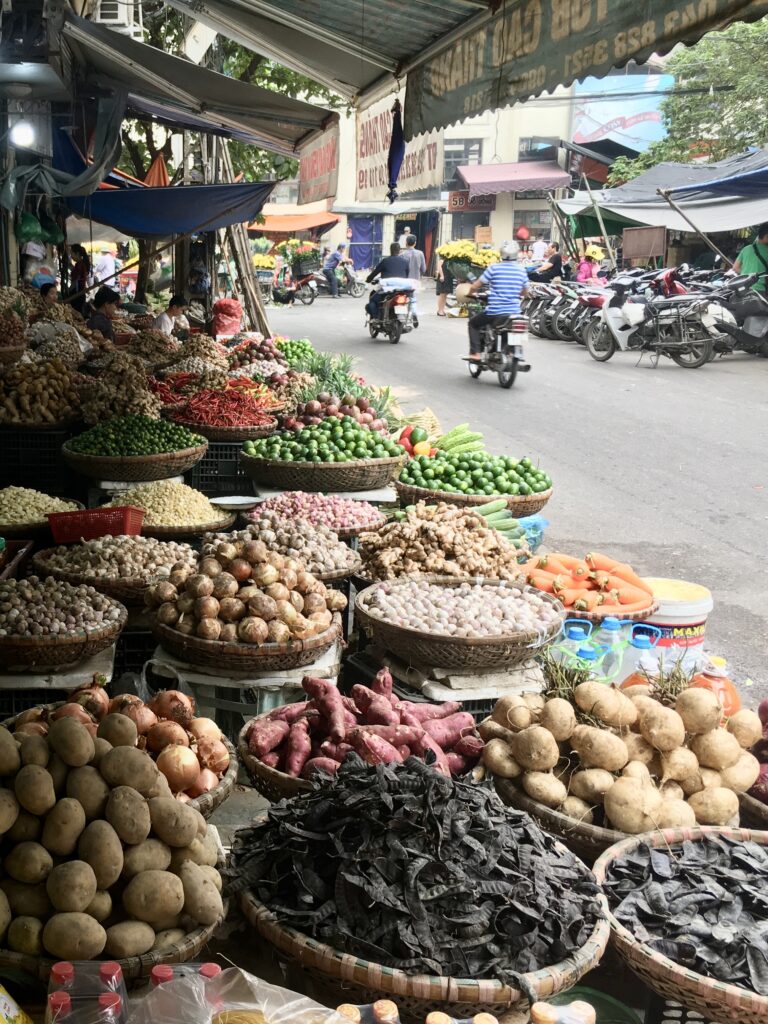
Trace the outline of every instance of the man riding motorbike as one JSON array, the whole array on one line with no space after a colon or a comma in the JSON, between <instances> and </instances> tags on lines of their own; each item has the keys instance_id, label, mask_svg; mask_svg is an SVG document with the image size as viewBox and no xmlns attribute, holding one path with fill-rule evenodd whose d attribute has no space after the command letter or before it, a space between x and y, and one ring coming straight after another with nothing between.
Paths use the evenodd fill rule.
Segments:
<instances>
[{"instance_id":1,"label":"man riding motorbike","mask_svg":"<svg viewBox=\"0 0 768 1024\"><path fill-rule=\"evenodd\" d=\"M378 277L382 283L386 279L408 279L409 263L407 259L400 255L401 248L398 242L390 244L390 255L382 259L366 278L366 283L374 283ZM373 292L365 308L371 318L377 318L379 314L379 307L385 296L382 292Z\"/></svg>"},{"instance_id":2,"label":"man riding motorbike","mask_svg":"<svg viewBox=\"0 0 768 1024\"><path fill-rule=\"evenodd\" d=\"M473 283L468 290L471 295L483 289L488 289L488 299L485 311L470 318L468 325L470 348L469 361L474 362L482 362L482 328L490 324L503 321L512 315L521 313L521 299L528 295L528 277L525 270L518 264L519 244L513 241L505 241L500 248L501 261L488 266L480 278Z\"/></svg>"}]
</instances>

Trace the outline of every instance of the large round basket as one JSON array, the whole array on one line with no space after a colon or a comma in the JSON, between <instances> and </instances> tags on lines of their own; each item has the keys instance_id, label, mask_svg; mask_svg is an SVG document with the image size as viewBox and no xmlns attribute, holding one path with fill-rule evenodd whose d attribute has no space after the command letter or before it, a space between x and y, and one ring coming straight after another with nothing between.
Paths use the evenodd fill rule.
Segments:
<instances>
[{"instance_id":1,"label":"large round basket","mask_svg":"<svg viewBox=\"0 0 768 1024\"><path fill-rule=\"evenodd\" d=\"M245 472L253 481L275 489L291 490L318 491L326 493L374 490L384 487L393 480L406 456L375 459L364 459L342 463L294 462L255 458L241 452L240 457Z\"/></svg>"},{"instance_id":2,"label":"large round basket","mask_svg":"<svg viewBox=\"0 0 768 1024\"><path fill-rule=\"evenodd\" d=\"M179 417L177 413L169 418L174 422L196 432L211 441L236 443L241 441L261 439L275 433L277 427L277 420L272 418L269 423L259 426L242 426L218 427L186 421Z\"/></svg>"},{"instance_id":3,"label":"large round basket","mask_svg":"<svg viewBox=\"0 0 768 1024\"><path fill-rule=\"evenodd\" d=\"M558 839L575 854L590 865L610 847L628 838L626 834L618 830L575 820L534 800L510 780L495 777L494 782L497 794L505 804L529 814L544 831ZM745 794L739 794L740 810L739 817L741 826L747 828L768 829L768 808ZM751 804L756 804L764 810L755 810Z\"/></svg>"},{"instance_id":4,"label":"large round basket","mask_svg":"<svg viewBox=\"0 0 768 1024\"><path fill-rule=\"evenodd\" d=\"M255 789L270 802L276 802L284 798L289 798L312 790L311 782L290 776L264 764L248 750L247 735L252 723L267 718L269 711L247 721L239 732L237 743L237 752L240 762L245 768L251 782Z\"/></svg>"},{"instance_id":5,"label":"large round basket","mask_svg":"<svg viewBox=\"0 0 768 1024\"><path fill-rule=\"evenodd\" d=\"M77 472L85 476L98 480L122 482L142 482L166 479L181 475L199 462L206 453L208 446L207 441L194 447L161 454L119 457L93 456L72 451L66 442L62 447L62 453L66 462Z\"/></svg>"},{"instance_id":6,"label":"large round basket","mask_svg":"<svg viewBox=\"0 0 768 1024\"><path fill-rule=\"evenodd\" d=\"M293 640L283 644L270 643L259 645L203 640L194 636L186 636L167 626L153 622L152 630L157 640L165 649L185 663L239 672L288 670L309 665L332 647L340 634L340 619L335 615L332 625L322 633L305 640Z\"/></svg>"},{"instance_id":7,"label":"large round basket","mask_svg":"<svg viewBox=\"0 0 768 1024\"><path fill-rule=\"evenodd\" d=\"M197 537L209 532L213 533L227 531L236 523L237 513L230 513L220 520L212 523L171 526L165 526L143 523L141 535L161 540L179 540L192 537Z\"/></svg>"},{"instance_id":8,"label":"large round basket","mask_svg":"<svg viewBox=\"0 0 768 1024\"><path fill-rule=\"evenodd\" d=\"M702 1015L706 1020L722 1024L764 1024L768 1018L768 996L762 996L741 987L710 979L679 965L639 940L615 918L610 909L606 896L601 894L600 899L610 926L612 944L620 956L635 973L656 993ZM608 849L596 861L593 870L599 884L604 882L614 861L631 853L642 845L668 850L670 846L684 842L699 842L707 835L750 841L768 847L768 832L708 827L685 829L670 829L627 838Z\"/></svg>"},{"instance_id":9,"label":"large round basket","mask_svg":"<svg viewBox=\"0 0 768 1024\"><path fill-rule=\"evenodd\" d=\"M575 623L581 620L599 624L605 617L613 617L625 623L630 622L644 622L659 609L659 602L650 602L646 608L633 613L623 613L621 607L614 604L604 606L592 612L576 611L569 608L569 623Z\"/></svg>"},{"instance_id":10,"label":"large round basket","mask_svg":"<svg viewBox=\"0 0 768 1024\"><path fill-rule=\"evenodd\" d=\"M68 582L75 586L83 584L90 586L102 593L129 606L142 605L145 593L150 585L150 580L130 578L102 578L51 567L48 560L56 548L48 548L38 551L33 557L34 571L41 576L48 576Z\"/></svg>"},{"instance_id":11,"label":"large round basket","mask_svg":"<svg viewBox=\"0 0 768 1024\"><path fill-rule=\"evenodd\" d=\"M20 524L6 524L0 523L0 536L8 539L13 538L38 539L51 537L51 531L49 522L46 520ZM83 510L85 507L82 503L68 499L61 499L66 501L73 507L67 511Z\"/></svg>"},{"instance_id":12,"label":"large round basket","mask_svg":"<svg viewBox=\"0 0 768 1024\"><path fill-rule=\"evenodd\" d=\"M405 1021L422 1021L430 1011L444 1011L455 1019L466 1019L483 1010L500 1016L516 1004L532 999L545 999L570 988L600 961L607 945L609 930L607 922L600 918L586 943L571 958L537 971L521 975L521 988L490 980L409 974L403 971L346 954L279 923L274 914L249 892L243 892L240 898L241 907L246 918L262 937L288 959L297 963L331 1000L337 1003L343 1001L366 1005L382 997L395 1000Z\"/></svg>"},{"instance_id":13,"label":"large round basket","mask_svg":"<svg viewBox=\"0 0 768 1024\"><path fill-rule=\"evenodd\" d=\"M127 620L127 609L119 604L120 616L118 620L95 632L61 637L0 637L0 663L4 671L41 671L45 669L57 669L67 666L73 666L111 646L116 640Z\"/></svg>"},{"instance_id":14,"label":"large round basket","mask_svg":"<svg viewBox=\"0 0 768 1024\"><path fill-rule=\"evenodd\" d=\"M408 576L398 580L375 583L358 593L355 602L355 613L365 631L378 644L409 663L431 667L462 668L509 668L526 662L556 637L560 631L565 613L559 601L549 595L541 595L559 612L559 616L546 632L523 632L497 637L467 638L433 634L394 625L371 615L368 609L369 603L382 587L395 587L409 582ZM447 588L460 586L467 583L522 589L509 582L476 578L462 578L424 575L419 580Z\"/></svg>"},{"instance_id":15,"label":"large round basket","mask_svg":"<svg viewBox=\"0 0 768 1024\"><path fill-rule=\"evenodd\" d=\"M469 507L482 505L503 498L511 512L518 518L532 515L542 510L552 496L552 488L539 493L528 495L506 495L502 494L480 495L468 495L461 492L434 490L415 486L395 481L394 485L402 508L423 501L432 504L443 502L463 507Z\"/></svg>"}]
</instances>

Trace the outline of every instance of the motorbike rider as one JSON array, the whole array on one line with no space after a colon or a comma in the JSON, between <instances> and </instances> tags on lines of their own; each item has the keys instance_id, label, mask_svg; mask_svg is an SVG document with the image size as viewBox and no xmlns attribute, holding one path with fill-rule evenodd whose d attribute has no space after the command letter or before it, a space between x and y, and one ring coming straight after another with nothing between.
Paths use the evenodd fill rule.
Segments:
<instances>
[{"instance_id":1,"label":"motorbike rider","mask_svg":"<svg viewBox=\"0 0 768 1024\"><path fill-rule=\"evenodd\" d=\"M760 276L752 287L756 291L766 294L766 276L768 272L768 221L758 227L756 240L743 248L739 254L733 268L737 275L746 274L759 274Z\"/></svg>"},{"instance_id":2,"label":"motorbike rider","mask_svg":"<svg viewBox=\"0 0 768 1024\"><path fill-rule=\"evenodd\" d=\"M390 279L408 279L409 262L401 253L401 248L398 242L390 244L390 255L382 259L366 278L366 283L374 283L378 277L381 283ZM365 308L371 319L378 318L380 305L384 298L384 293L380 291L373 291ZM412 285L413 281L408 281L408 286Z\"/></svg>"},{"instance_id":3,"label":"motorbike rider","mask_svg":"<svg viewBox=\"0 0 768 1024\"><path fill-rule=\"evenodd\" d=\"M333 298L339 298L339 286L335 271L337 267L346 263L350 262L346 257L346 245L342 243L337 246L337 249L326 258L323 264L323 274L328 282L330 293Z\"/></svg>"},{"instance_id":4,"label":"motorbike rider","mask_svg":"<svg viewBox=\"0 0 768 1024\"><path fill-rule=\"evenodd\" d=\"M521 299L528 295L528 277L526 272L518 262L519 246L516 241L505 241L500 248L501 261L488 266L480 278L473 283L468 290L471 295L487 287L489 293L485 311L470 318L468 325L470 348L469 360L473 362L482 362L482 327L505 320L510 316L521 313Z\"/></svg>"}]
</instances>

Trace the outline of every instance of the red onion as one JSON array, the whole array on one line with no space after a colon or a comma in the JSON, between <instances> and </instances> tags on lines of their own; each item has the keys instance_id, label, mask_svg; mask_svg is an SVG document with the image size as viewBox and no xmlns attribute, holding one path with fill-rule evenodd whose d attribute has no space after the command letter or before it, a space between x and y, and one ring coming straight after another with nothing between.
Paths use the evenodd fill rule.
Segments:
<instances>
[{"instance_id":1,"label":"red onion","mask_svg":"<svg viewBox=\"0 0 768 1024\"><path fill-rule=\"evenodd\" d=\"M64 717L71 717L85 725L94 724L94 719L84 707L77 703L65 703L50 714L50 720L55 721Z\"/></svg>"},{"instance_id":2,"label":"red onion","mask_svg":"<svg viewBox=\"0 0 768 1024\"><path fill-rule=\"evenodd\" d=\"M156 714L159 719L169 719L180 723L185 726L194 716L195 708L193 699L179 690L166 690L158 692L149 705L150 709Z\"/></svg>"},{"instance_id":3,"label":"red onion","mask_svg":"<svg viewBox=\"0 0 768 1024\"><path fill-rule=\"evenodd\" d=\"M185 588L187 594L196 598L212 595L214 587L214 582L210 577L199 573L192 576L186 581Z\"/></svg>"},{"instance_id":4,"label":"red onion","mask_svg":"<svg viewBox=\"0 0 768 1024\"><path fill-rule=\"evenodd\" d=\"M131 719L137 727L137 731L140 736L146 734L153 726L157 724L157 718L150 708L142 703L127 705L120 713Z\"/></svg>"},{"instance_id":5,"label":"red onion","mask_svg":"<svg viewBox=\"0 0 768 1024\"><path fill-rule=\"evenodd\" d=\"M228 569L229 573L239 582L243 582L251 577L252 567L250 563L243 558L236 558L229 564Z\"/></svg>"},{"instance_id":6,"label":"red onion","mask_svg":"<svg viewBox=\"0 0 768 1024\"><path fill-rule=\"evenodd\" d=\"M222 741L202 738L197 744L197 757L201 766L210 770L221 776L228 768L230 761L230 754Z\"/></svg>"},{"instance_id":7,"label":"red onion","mask_svg":"<svg viewBox=\"0 0 768 1024\"><path fill-rule=\"evenodd\" d=\"M195 603L194 612L195 616L200 619L215 619L218 614L220 605L218 600L211 596L205 596L196 599Z\"/></svg>"},{"instance_id":8,"label":"red onion","mask_svg":"<svg viewBox=\"0 0 768 1024\"><path fill-rule=\"evenodd\" d=\"M175 721L160 721L150 727L147 733L147 748L154 753L158 753L170 745L189 746L189 738L185 729Z\"/></svg>"},{"instance_id":9,"label":"red onion","mask_svg":"<svg viewBox=\"0 0 768 1024\"><path fill-rule=\"evenodd\" d=\"M226 623L233 623L238 621L244 617L246 613L246 606L242 601L235 597L226 597L220 602L219 613L219 618Z\"/></svg>"},{"instance_id":10,"label":"red onion","mask_svg":"<svg viewBox=\"0 0 768 1024\"><path fill-rule=\"evenodd\" d=\"M222 570L221 564L215 557L207 556L202 559L199 564L199 572L207 576L213 578L221 574Z\"/></svg>"},{"instance_id":11,"label":"red onion","mask_svg":"<svg viewBox=\"0 0 768 1024\"><path fill-rule=\"evenodd\" d=\"M222 629L222 624L219 619L210 617L200 619L196 627L195 633L199 638L210 641L215 641L219 640Z\"/></svg>"},{"instance_id":12,"label":"red onion","mask_svg":"<svg viewBox=\"0 0 768 1024\"><path fill-rule=\"evenodd\" d=\"M132 705L143 705L143 701L137 695L126 693L117 695L110 700L108 709L109 713L125 713L125 708Z\"/></svg>"},{"instance_id":13,"label":"red onion","mask_svg":"<svg viewBox=\"0 0 768 1024\"><path fill-rule=\"evenodd\" d=\"M760 772L756 783L749 792L749 794L768 806L768 764L762 764L760 767Z\"/></svg>"},{"instance_id":14,"label":"red onion","mask_svg":"<svg viewBox=\"0 0 768 1024\"><path fill-rule=\"evenodd\" d=\"M214 580L214 588L212 596L220 601L227 597L233 597L237 596L239 585L237 580L228 572L223 572Z\"/></svg>"},{"instance_id":15,"label":"red onion","mask_svg":"<svg viewBox=\"0 0 768 1024\"><path fill-rule=\"evenodd\" d=\"M256 617L250 616L241 620L238 625L238 638L245 643L256 644L261 644L266 641L268 634L268 628L263 619Z\"/></svg>"},{"instance_id":16,"label":"red onion","mask_svg":"<svg viewBox=\"0 0 768 1024\"><path fill-rule=\"evenodd\" d=\"M209 718L203 717L192 719L189 725L188 730L196 740L221 740L221 731L215 721Z\"/></svg>"},{"instance_id":17,"label":"red onion","mask_svg":"<svg viewBox=\"0 0 768 1024\"><path fill-rule=\"evenodd\" d=\"M187 792L190 797L195 798L215 788L219 783L219 778L211 769L203 768L200 772L196 781L189 788Z\"/></svg>"},{"instance_id":18,"label":"red onion","mask_svg":"<svg viewBox=\"0 0 768 1024\"><path fill-rule=\"evenodd\" d=\"M192 750L184 746L173 745L167 747L160 752L157 758L157 767L165 776L173 793L185 792L197 780L200 770L198 759Z\"/></svg>"},{"instance_id":19,"label":"red onion","mask_svg":"<svg viewBox=\"0 0 768 1024\"><path fill-rule=\"evenodd\" d=\"M100 721L108 712L110 702L108 694L102 686L92 684L78 688L71 692L68 698L68 703L76 703L84 707L95 720Z\"/></svg>"}]
</instances>

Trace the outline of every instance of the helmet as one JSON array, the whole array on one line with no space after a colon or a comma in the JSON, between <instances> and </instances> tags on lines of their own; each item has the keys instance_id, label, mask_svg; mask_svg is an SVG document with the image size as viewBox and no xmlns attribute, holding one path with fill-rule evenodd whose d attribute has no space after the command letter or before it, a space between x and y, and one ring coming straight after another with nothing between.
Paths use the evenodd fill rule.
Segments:
<instances>
[{"instance_id":1,"label":"helmet","mask_svg":"<svg viewBox=\"0 0 768 1024\"><path fill-rule=\"evenodd\" d=\"M504 241L500 248L500 255L502 260L516 260L519 255L519 246L517 242L513 241Z\"/></svg>"},{"instance_id":2,"label":"helmet","mask_svg":"<svg viewBox=\"0 0 768 1024\"><path fill-rule=\"evenodd\" d=\"M604 252L599 246L592 244L587 247L585 251L586 256L594 260L599 261L604 258Z\"/></svg>"}]
</instances>

